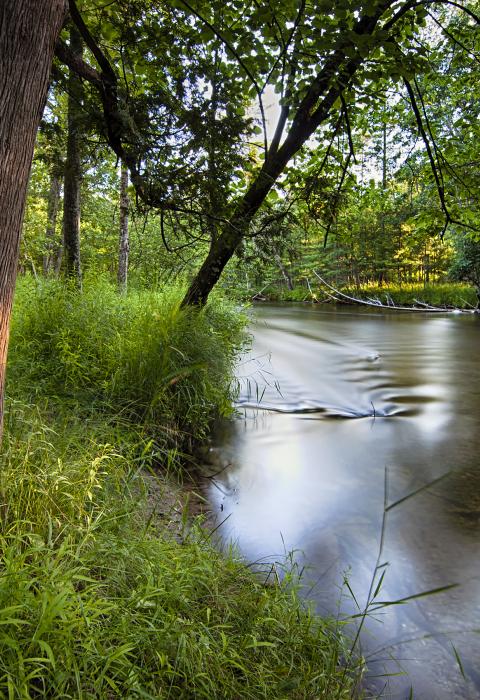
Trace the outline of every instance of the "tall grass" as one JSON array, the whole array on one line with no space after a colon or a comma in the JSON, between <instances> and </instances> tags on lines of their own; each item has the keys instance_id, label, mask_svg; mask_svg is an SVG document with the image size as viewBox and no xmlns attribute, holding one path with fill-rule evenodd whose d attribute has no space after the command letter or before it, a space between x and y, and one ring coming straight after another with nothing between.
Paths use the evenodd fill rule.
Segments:
<instances>
[{"instance_id":1,"label":"tall grass","mask_svg":"<svg viewBox=\"0 0 480 700\"><path fill-rule=\"evenodd\" d=\"M300 601L294 585L264 586L232 552L220 555L212 546L205 531L194 525L183 531L169 529L168 498L161 521L150 515L144 469L162 462L151 433L167 430L169 444L182 443L186 426L195 439L205 434L211 412L227 410L232 359L241 340L242 320L220 303L198 315L178 310L178 295L133 294L122 300L105 283L92 284L82 296L53 284L37 287L27 280L17 296L9 370L9 398L0 476L0 697L13 698L252 698L330 699L351 697L352 684L339 667L344 648L339 627L314 617Z\"/></svg>"},{"instance_id":2,"label":"tall grass","mask_svg":"<svg viewBox=\"0 0 480 700\"><path fill-rule=\"evenodd\" d=\"M359 291L354 287L346 287L341 289L345 293L361 299L375 298L387 304L392 300L398 305L413 305L419 301L434 306L443 307L474 308L477 303L475 288L471 285L462 283L451 282L447 283L424 284L419 283L387 284L380 286L374 283L362 285Z\"/></svg>"},{"instance_id":3,"label":"tall grass","mask_svg":"<svg viewBox=\"0 0 480 700\"><path fill-rule=\"evenodd\" d=\"M83 294L52 280L39 283L26 278L17 290L12 328L9 367L9 390L14 396L26 386L38 396L59 397L64 402L75 402L85 410L89 407L129 418L135 422L149 425L158 437L173 434L177 445L179 433L198 439L204 436L212 419L217 413L226 414L230 411L233 361L243 341L244 317L219 299L204 310L180 309L181 290L175 288L161 292L134 292L125 297L119 296L113 286L104 281L86 282Z\"/></svg>"}]
</instances>

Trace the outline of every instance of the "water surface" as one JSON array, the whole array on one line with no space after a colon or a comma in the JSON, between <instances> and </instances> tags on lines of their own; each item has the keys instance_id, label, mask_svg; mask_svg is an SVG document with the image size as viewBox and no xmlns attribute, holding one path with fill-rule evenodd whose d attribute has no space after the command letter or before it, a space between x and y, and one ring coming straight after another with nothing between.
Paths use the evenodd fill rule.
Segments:
<instances>
[{"instance_id":1,"label":"water surface","mask_svg":"<svg viewBox=\"0 0 480 700\"><path fill-rule=\"evenodd\" d=\"M341 589L345 571L360 607L365 600L378 552L385 494L385 469L388 475L388 503L401 498L448 472L449 477L391 510L387 515L383 561L389 561L381 600L394 600L455 582L458 588L392 608L370 621L361 643L370 660L368 687L377 692L385 686L384 697L407 698L412 684L415 698L442 700L480 698L480 634L480 571L480 432L479 428L480 318L472 314L413 314L349 308L324 308L296 305L261 305L255 308L252 322L253 346L237 368L241 384L238 418L222 427L217 438L216 463L230 466L210 481L209 498L219 520L227 519L219 530L224 541L234 540L248 561L280 561L291 551L299 564L308 566L303 578L321 613L346 615L355 611L355 601ZM466 679L462 675L453 648L461 658ZM383 673L403 675L383 678Z\"/></svg>"}]
</instances>

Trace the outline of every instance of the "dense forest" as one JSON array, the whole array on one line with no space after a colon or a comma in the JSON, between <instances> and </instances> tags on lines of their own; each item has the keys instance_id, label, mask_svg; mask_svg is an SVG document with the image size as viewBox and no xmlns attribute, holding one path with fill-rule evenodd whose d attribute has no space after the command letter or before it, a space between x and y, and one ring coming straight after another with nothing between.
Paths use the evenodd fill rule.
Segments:
<instances>
[{"instance_id":1,"label":"dense forest","mask_svg":"<svg viewBox=\"0 0 480 700\"><path fill-rule=\"evenodd\" d=\"M234 363L246 342L246 318L238 312L238 301L264 298L332 302L332 289L387 304L422 304L476 309L480 292L480 80L480 6L477 0L268 0L3 0L0 7L0 386L2 394L10 334L2 452L0 694L10 697L351 698L364 664L356 649L350 649L338 625L315 618L298 599L290 572L278 586L263 586L236 557L217 554L203 531L177 515L183 492L172 494L171 479L186 479L207 441L214 416L232 414Z\"/></svg>"}]
</instances>

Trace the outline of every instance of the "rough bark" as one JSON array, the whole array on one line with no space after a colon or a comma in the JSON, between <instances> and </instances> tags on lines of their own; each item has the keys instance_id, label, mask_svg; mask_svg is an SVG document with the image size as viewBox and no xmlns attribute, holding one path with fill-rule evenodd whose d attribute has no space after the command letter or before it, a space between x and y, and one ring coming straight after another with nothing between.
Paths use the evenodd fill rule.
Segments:
<instances>
[{"instance_id":1,"label":"rough bark","mask_svg":"<svg viewBox=\"0 0 480 700\"><path fill-rule=\"evenodd\" d=\"M50 273L54 259L54 254L56 246L56 224L60 199L61 185L61 179L58 173L53 169L50 178L50 185L47 206L47 225L45 234L46 244L46 251L43 257L43 272L46 277Z\"/></svg>"},{"instance_id":2,"label":"rough bark","mask_svg":"<svg viewBox=\"0 0 480 700\"><path fill-rule=\"evenodd\" d=\"M3 419L3 396L11 311L18 261L19 244L25 204L27 186L37 129L45 102L54 48L65 14L65 0L1 0L0 5L0 430Z\"/></svg>"},{"instance_id":3,"label":"rough bark","mask_svg":"<svg viewBox=\"0 0 480 700\"><path fill-rule=\"evenodd\" d=\"M64 178L63 229L65 272L68 277L76 278L81 285L80 234L80 223L81 209L80 192L82 175L81 154L82 118L81 106L83 99L83 88L81 79L71 70L68 81L68 118L67 149ZM83 43L80 35L76 27L72 25L70 31L70 49L75 56L82 58Z\"/></svg>"},{"instance_id":4,"label":"rough bark","mask_svg":"<svg viewBox=\"0 0 480 700\"><path fill-rule=\"evenodd\" d=\"M128 267L129 251L129 240L128 217L129 206L128 191L128 169L123 160L121 166L120 189L120 220L119 243L119 249L118 270L117 279L119 291L124 294L127 290Z\"/></svg>"}]
</instances>

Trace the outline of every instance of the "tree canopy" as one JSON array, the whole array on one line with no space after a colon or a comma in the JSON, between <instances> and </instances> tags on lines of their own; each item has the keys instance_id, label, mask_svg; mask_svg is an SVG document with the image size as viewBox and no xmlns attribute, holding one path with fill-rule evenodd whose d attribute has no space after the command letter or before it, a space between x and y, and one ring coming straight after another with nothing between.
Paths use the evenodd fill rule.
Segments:
<instances>
[{"instance_id":1,"label":"tree canopy","mask_svg":"<svg viewBox=\"0 0 480 700\"><path fill-rule=\"evenodd\" d=\"M81 5L71 0L70 14L88 49L84 60L75 55L65 37L57 46L57 57L89 85L89 107L96 132L128 166L138 199L168 217L173 213L194 239L209 242L209 251L186 297L186 303L203 303L231 257L245 239L256 236L268 221L256 212L266 210L275 221L285 216L293 199L317 197L333 216L340 201L340 193L355 172L356 142L373 124L388 120L403 123L395 137L419 156L417 164L437 201L435 227L441 235L452 224L477 229L477 210L463 207L462 198L477 201L478 185L466 162L472 154L476 125L467 113L479 107L475 94L478 65L478 21L476 2L371 0L363 2L346 0L336 3L277 0L268 3L220 2L120 0L109 4L86 0ZM336 193L331 191L331 173L341 173ZM274 129L269 100L279 101ZM341 154L335 146L340 136L348 148ZM448 82L450 98L446 104L440 97Z\"/></svg>"}]
</instances>

